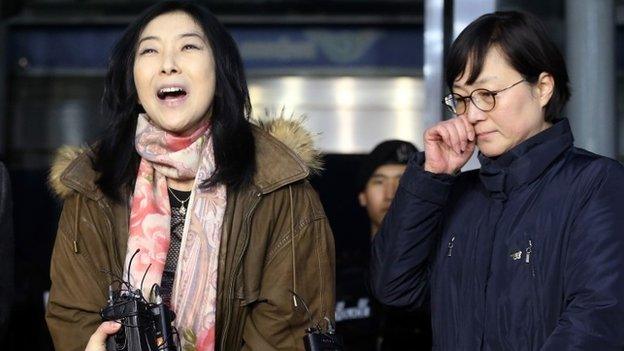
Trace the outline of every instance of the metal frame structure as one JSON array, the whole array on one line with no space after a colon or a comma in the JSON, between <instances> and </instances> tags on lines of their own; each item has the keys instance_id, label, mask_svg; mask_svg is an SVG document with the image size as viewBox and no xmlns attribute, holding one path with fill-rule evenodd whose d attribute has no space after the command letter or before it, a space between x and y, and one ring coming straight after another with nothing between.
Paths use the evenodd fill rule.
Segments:
<instances>
[{"instance_id":1,"label":"metal frame structure","mask_svg":"<svg viewBox=\"0 0 624 351\"><path fill-rule=\"evenodd\" d=\"M615 90L616 86L615 39L615 6L613 0L566 0L566 32L567 36L566 45L567 62L573 94L567 109L575 135L577 145L602 155L613 157L617 157L617 124Z\"/></svg>"},{"instance_id":2,"label":"metal frame structure","mask_svg":"<svg viewBox=\"0 0 624 351\"><path fill-rule=\"evenodd\" d=\"M6 25L0 18L0 159L4 159L5 157L8 129L8 115L7 108L8 110L7 97L7 79L8 62L7 58L8 54L6 48L6 31L7 33Z\"/></svg>"}]
</instances>

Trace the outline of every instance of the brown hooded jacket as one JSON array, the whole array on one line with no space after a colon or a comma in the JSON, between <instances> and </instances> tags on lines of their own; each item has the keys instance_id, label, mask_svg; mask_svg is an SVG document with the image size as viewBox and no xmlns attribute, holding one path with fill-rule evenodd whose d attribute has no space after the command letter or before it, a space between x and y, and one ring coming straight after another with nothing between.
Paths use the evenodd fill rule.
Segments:
<instances>
[{"instance_id":1,"label":"brown hooded jacket","mask_svg":"<svg viewBox=\"0 0 624 351\"><path fill-rule=\"evenodd\" d=\"M302 338L309 324L306 312L294 306L291 290L296 291L307 303L315 323L327 318L334 319L334 245L331 230L318 197L306 178L319 167L318 153L313 149L311 137L297 121L278 119L253 128L256 145L257 170L252 185L236 192L228 191L219 256L216 351L249 350L304 350ZM56 349L60 351L83 351L90 336L101 322L99 312L106 303L111 276L102 271L107 270L121 276L126 252L129 212L129 206L111 201L96 187L97 174L93 171L88 153L65 148L60 152L51 172L50 181L54 190L64 201L51 263L52 284L46 318Z\"/></svg>"}]
</instances>

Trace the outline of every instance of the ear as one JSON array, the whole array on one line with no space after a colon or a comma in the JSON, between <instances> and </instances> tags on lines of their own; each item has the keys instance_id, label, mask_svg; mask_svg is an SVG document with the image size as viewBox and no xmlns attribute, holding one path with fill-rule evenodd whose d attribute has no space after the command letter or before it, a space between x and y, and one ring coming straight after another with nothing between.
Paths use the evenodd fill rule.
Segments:
<instances>
[{"instance_id":1,"label":"ear","mask_svg":"<svg viewBox=\"0 0 624 351\"><path fill-rule=\"evenodd\" d=\"M367 203L367 199L365 194L364 192L360 192L358 196L358 199L360 206L365 207L366 207Z\"/></svg>"},{"instance_id":2,"label":"ear","mask_svg":"<svg viewBox=\"0 0 624 351\"><path fill-rule=\"evenodd\" d=\"M542 72L538 78L536 85L538 96L539 101L542 108L546 106L550 100L553 94L555 86L555 82L554 78L551 74L546 72Z\"/></svg>"}]
</instances>

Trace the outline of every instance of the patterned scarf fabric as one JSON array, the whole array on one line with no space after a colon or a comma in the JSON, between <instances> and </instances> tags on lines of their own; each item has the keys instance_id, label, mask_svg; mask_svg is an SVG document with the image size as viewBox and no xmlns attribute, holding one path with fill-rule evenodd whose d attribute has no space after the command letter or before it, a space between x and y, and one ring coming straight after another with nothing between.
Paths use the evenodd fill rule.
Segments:
<instances>
[{"instance_id":1,"label":"patterned scarf fabric","mask_svg":"<svg viewBox=\"0 0 624 351\"><path fill-rule=\"evenodd\" d=\"M215 349L215 324L218 256L221 230L226 203L226 186L218 185L208 189L200 189L199 185L213 174L215 165L211 135L208 124L204 124L189 136L183 137L170 134L151 124L147 116L141 113L138 120L135 140L136 150L142 158L140 163L131 205L129 237L125 266L127 271L131 256L139 249L130 268L130 284L139 287L147 269L143 290L147 298L153 284L160 284L169 247L171 212L166 178L184 181L195 179L186 216L180 252L172 295L172 308L176 314L175 324L180 334L184 350L210 351Z\"/></svg>"}]
</instances>

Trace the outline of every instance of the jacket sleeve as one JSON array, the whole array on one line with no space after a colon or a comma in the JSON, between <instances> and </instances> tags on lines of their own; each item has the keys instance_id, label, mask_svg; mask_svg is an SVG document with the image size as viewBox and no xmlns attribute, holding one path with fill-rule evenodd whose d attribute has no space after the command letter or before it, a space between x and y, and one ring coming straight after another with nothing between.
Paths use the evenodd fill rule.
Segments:
<instances>
[{"instance_id":1,"label":"jacket sleeve","mask_svg":"<svg viewBox=\"0 0 624 351\"><path fill-rule=\"evenodd\" d=\"M103 278L99 271L90 254L87 242L91 240L90 247L96 247L95 233L98 227L89 214L93 211L81 195L73 195L65 201L61 215L51 261L51 287L46 315L47 323L56 351L83 351L91 335L101 322L99 311L106 304L105 288ZM78 250L76 253L74 241L78 243Z\"/></svg>"},{"instance_id":2,"label":"jacket sleeve","mask_svg":"<svg viewBox=\"0 0 624 351\"><path fill-rule=\"evenodd\" d=\"M601 179L594 183L591 192L574 220L571 229L567 254L564 258L564 296L566 304L554 331L548 338L542 351L579 350L622 350L624 345L624 270L624 215L621 211L624 207L624 172L622 166L613 161L610 162L598 172Z\"/></svg>"},{"instance_id":3,"label":"jacket sleeve","mask_svg":"<svg viewBox=\"0 0 624 351\"><path fill-rule=\"evenodd\" d=\"M0 339L3 337L8 325L11 303L13 294L14 284L13 270L14 266L14 241L12 219L12 201L10 183L7 170L0 162L0 257L2 257L2 263L0 266Z\"/></svg>"},{"instance_id":4,"label":"jacket sleeve","mask_svg":"<svg viewBox=\"0 0 624 351\"><path fill-rule=\"evenodd\" d=\"M314 324L326 325L324 317L334 321L335 289L335 252L332 232L317 195L306 181L303 185L292 186L294 213L294 268L296 272L293 276L293 251L290 220L288 189L282 192L284 200L272 205L276 218L266 218L262 221L273 222L272 228L277 234L268 246L259 288L257 301L251 305L243 329L244 350L304 350L303 338L306 330L310 325L310 318ZM297 294L305 301L310 311L309 316L301 302L295 308L291 291L295 289Z\"/></svg>"},{"instance_id":5,"label":"jacket sleeve","mask_svg":"<svg viewBox=\"0 0 624 351\"><path fill-rule=\"evenodd\" d=\"M409 163L389 210L378 233L374 238L371 250L371 289L373 294L381 303L389 306L415 308L421 306L428 296L430 271L430 257L437 243L443 209L448 199L455 177L435 174L424 171L421 165L424 160L424 154L417 154Z\"/></svg>"}]
</instances>

